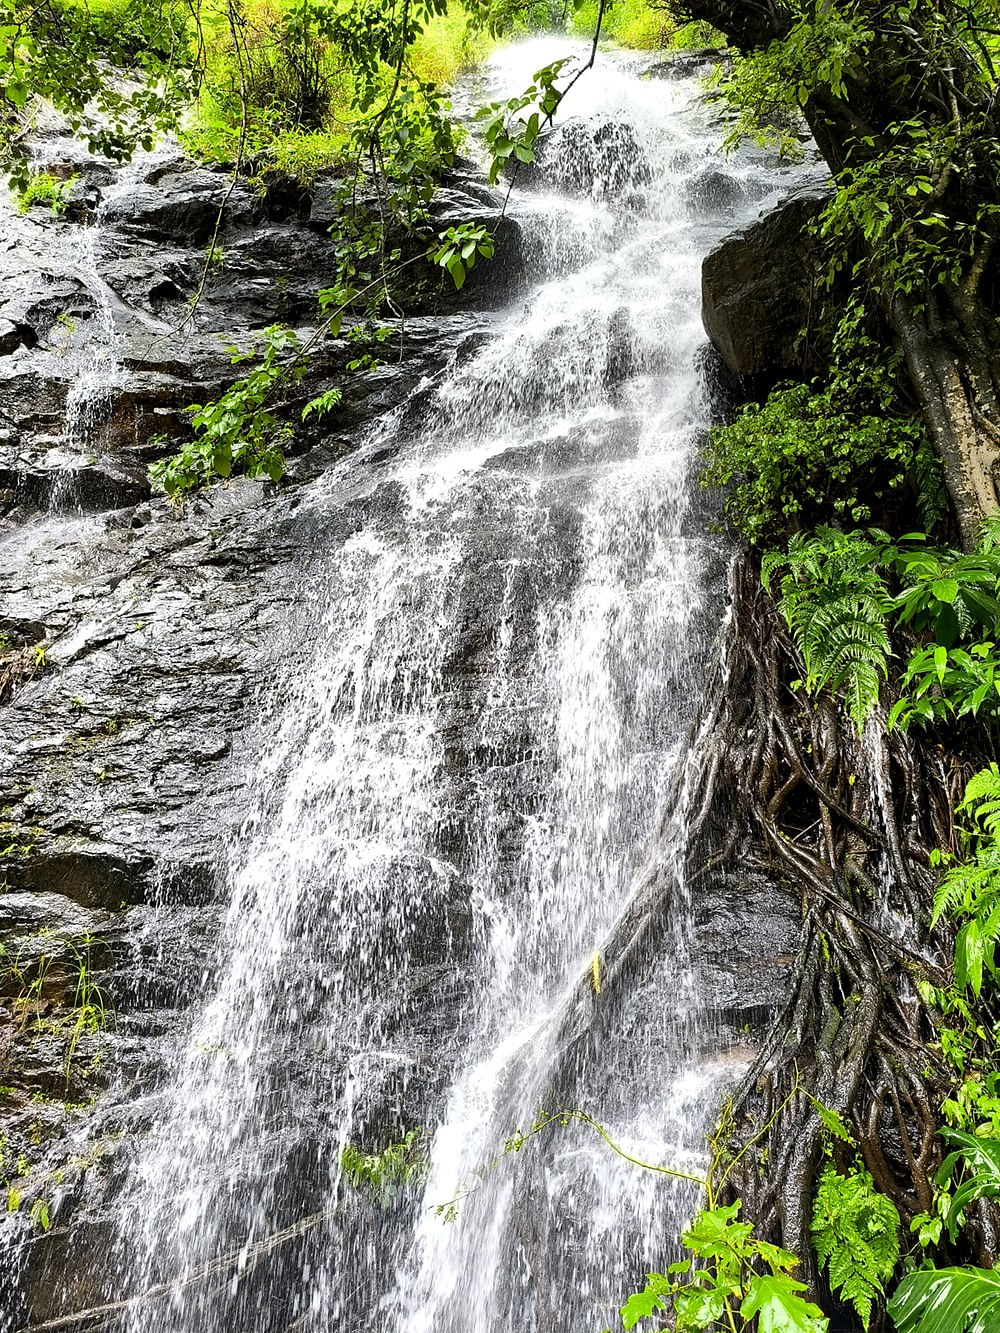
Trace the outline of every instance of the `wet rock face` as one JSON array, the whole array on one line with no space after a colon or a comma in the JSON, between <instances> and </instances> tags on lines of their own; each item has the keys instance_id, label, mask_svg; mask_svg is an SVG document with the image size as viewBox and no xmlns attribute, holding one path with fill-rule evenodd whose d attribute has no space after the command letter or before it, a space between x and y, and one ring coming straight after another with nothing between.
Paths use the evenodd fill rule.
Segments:
<instances>
[{"instance_id":1,"label":"wet rock face","mask_svg":"<svg viewBox=\"0 0 1000 1333\"><path fill-rule=\"evenodd\" d=\"M633 127L626 122L610 119L601 123L572 119L541 135L535 146L535 162L517 163L510 169L519 188L555 188L568 193L614 203L623 208L641 208L645 202L644 191L652 179L651 168Z\"/></svg>"},{"instance_id":2,"label":"wet rock face","mask_svg":"<svg viewBox=\"0 0 1000 1333\"><path fill-rule=\"evenodd\" d=\"M384 363L368 374L344 373L358 350L343 340L320 345L287 413L298 429L283 487L232 480L178 510L149 492L146 468L188 430L187 405L216 396L242 372L229 349L249 350L270 323L289 322L305 340L317 322L315 292L334 271L333 247L315 207L277 205L165 151L122 170L60 134L34 144L35 166L73 184L81 203L57 217L48 208L0 209L0 981L0 1115L4 1171L20 1198L7 1231L30 1237L19 1294L0 1289L0 1312L18 1327L95 1302L103 1275L93 1264L113 1224L114 1192L134 1140L152 1121L183 1010L211 981L225 850L247 813L248 736L311 645L318 615L312 561L352 533L375 503L387 514L400 498L377 490L378 463L395 445L389 431L371 453L372 490L317 504L328 471L388 413L399 413L399 432L415 428L445 364L491 337L490 308L507 300L521 279L518 229L505 223L503 261L455 300L450 278L424 265L405 321L386 320L395 334L377 350ZM439 226L498 220L500 198L466 165L443 188L436 206ZM440 1046L457 1005L454 978L430 955L407 1002L427 1013L428 1047ZM333 386L345 395L337 415L302 428L304 403ZM457 936L463 923L458 889L434 930ZM223 208L215 260L205 251Z\"/></svg>"},{"instance_id":3,"label":"wet rock face","mask_svg":"<svg viewBox=\"0 0 1000 1333\"><path fill-rule=\"evenodd\" d=\"M702 271L703 320L708 335L732 373L743 377L766 376L776 379L805 370L799 335L808 320L819 274L816 241L806 233L808 224L818 215L830 197L825 187L811 186L787 197L752 226L728 237L705 258Z\"/></svg>"},{"instance_id":4,"label":"wet rock face","mask_svg":"<svg viewBox=\"0 0 1000 1333\"><path fill-rule=\"evenodd\" d=\"M0 1117L6 1169L21 1197L7 1228L31 1237L17 1296L0 1286L0 1310L17 1329L100 1303L120 1184L138 1140L156 1120L188 1006L212 986L229 846L248 815L250 777L284 686L309 658L331 583L325 562L365 525L407 523L405 498L380 467L432 407L435 381L446 364L471 358L492 336L491 308L510 300L523 280L520 233L470 166L462 165L434 202L437 225L497 224L499 264L474 268L460 298L426 266L375 372L347 377L344 363L357 353L343 341L322 345L287 412L298 436L281 488L238 480L220 485L180 510L149 494L145 468L187 430L186 406L215 396L238 376L229 349L248 350L271 322L315 328L314 293L334 267L328 229L340 204L329 185L309 199L262 200L168 153L122 172L56 135L36 145L36 161L63 179L80 176L90 214L0 213L0 619ZM497 572L511 548L492 511L485 512L465 581L455 589L456 645L442 668L450 720L443 760L466 805L489 772L502 770L511 810L497 818L497 840L515 856L531 796L529 704L512 685L510 715L484 734L474 683L492 653L505 597L523 609L524 641L513 643L515 660L528 656L539 603L577 573L560 555L578 511L553 493L550 542L508 588ZM406 1130L401 1106L429 1106L442 1095L467 990L463 969L476 950L468 913L469 837L458 816L435 850L455 874L429 886L415 963L395 990L379 990L378 1028L416 1033L417 1059L374 1078L357 1120L374 1141ZM791 921L773 914L769 886L751 886L736 952L723 899L708 899L697 927L709 964L713 1010L737 1029L769 1005L768 987L756 959L785 956ZM609 177L627 195L648 185L649 170L627 128L609 121L563 144L582 193ZM609 388L635 370L637 352L624 308L612 320L601 374ZM519 464L533 478L586 458L585 439L538 439ZM304 1041L274 1083L314 1090L301 1121L322 1126L329 1084L293 1063L308 1060ZM305 430L300 410L311 397L335 386L345 393L337 415ZM349 481L330 471L349 449L360 451ZM211 264L204 248L224 204L218 250ZM518 471L507 454L495 465Z\"/></svg>"},{"instance_id":5,"label":"wet rock face","mask_svg":"<svg viewBox=\"0 0 1000 1333\"><path fill-rule=\"evenodd\" d=\"M696 49L668 52L660 62L650 67L646 74L647 78L659 80L675 81L691 77L708 78L720 65L727 66L731 63L731 55L726 48L700 48Z\"/></svg>"}]
</instances>

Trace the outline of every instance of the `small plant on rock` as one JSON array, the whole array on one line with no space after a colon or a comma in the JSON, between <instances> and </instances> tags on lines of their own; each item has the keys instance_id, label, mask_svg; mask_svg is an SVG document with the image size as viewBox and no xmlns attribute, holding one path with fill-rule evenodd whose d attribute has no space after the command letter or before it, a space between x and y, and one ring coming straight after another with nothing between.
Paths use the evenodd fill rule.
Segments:
<instances>
[{"instance_id":1,"label":"small plant on rock","mask_svg":"<svg viewBox=\"0 0 1000 1333\"><path fill-rule=\"evenodd\" d=\"M18 205L21 212L27 212L30 207L37 204L48 204L54 216L61 216L66 210L71 192L79 179L79 175L74 175L64 180L60 180L48 173L39 173L29 178L19 198Z\"/></svg>"}]
</instances>

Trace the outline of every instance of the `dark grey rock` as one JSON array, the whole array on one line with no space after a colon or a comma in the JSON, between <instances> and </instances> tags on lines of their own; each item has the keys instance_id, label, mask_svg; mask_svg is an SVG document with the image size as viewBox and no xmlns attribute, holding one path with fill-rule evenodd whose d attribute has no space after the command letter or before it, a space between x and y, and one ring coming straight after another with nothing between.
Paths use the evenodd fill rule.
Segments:
<instances>
[{"instance_id":1,"label":"dark grey rock","mask_svg":"<svg viewBox=\"0 0 1000 1333\"><path fill-rule=\"evenodd\" d=\"M92 153L82 141L67 134L56 134L38 138L31 146L32 171L50 175L64 181L78 175L88 186L101 188L113 182L118 166L112 160Z\"/></svg>"},{"instance_id":2,"label":"dark grey rock","mask_svg":"<svg viewBox=\"0 0 1000 1333\"><path fill-rule=\"evenodd\" d=\"M661 62L650 67L645 74L646 78L661 80L674 81L690 78L708 78L720 64L727 65L731 63L731 54L724 48L698 48L700 49L674 51L667 54Z\"/></svg>"},{"instance_id":3,"label":"dark grey rock","mask_svg":"<svg viewBox=\"0 0 1000 1333\"><path fill-rule=\"evenodd\" d=\"M240 185L233 188L230 179L225 175L196 168L184 171L170 171L158 177L155 184L142 184L111 201L104 211L104 222L127 228L137 233L196 246L206 243L213 234L222 208L224 226L249 225L258 211L252 192Z\"/></svg>"},{"instance_id":4,"label":"dark grey rock","mask_svg":"<svg viewBox=\"0 0 1000 1333\"><path fill-rule=\"evenodd\" d=\"M609 202L625 209L641 205L651 174L649 163L632 127L628 123L612 119L596 123L592 120L569 119L540 137L534 147L535 161L530 164L515 162L508 169L518 188L530 189L548 187Z\"/></svg>"},{"instance_id":5,"label":"dark grey rock","mask_svg":"<svg viewBox=\"0 0 1000 1333\"><path fill-rule=\"evenodd\" d=\"M812 185L787 197L755 224L726 238L704 261L702 272L703 321L708 335L733 374L745 376L794 374L804 369L798 342L812 305L818 273L817 243L807 232L808 223L816 217L830 197L827 188Z\"/></svg>"},{"instance_id":6,"label":"dark grey rock","mask_svg":"<svg viewBox=\"0 0 1000 1333\"><path fill-rule=\"evenodd\" d=\"M8 356L22 346L30 347L36 345L38 340L34 330L28 325L0 317L0 356Z\"/></svg>"}]
</instances>

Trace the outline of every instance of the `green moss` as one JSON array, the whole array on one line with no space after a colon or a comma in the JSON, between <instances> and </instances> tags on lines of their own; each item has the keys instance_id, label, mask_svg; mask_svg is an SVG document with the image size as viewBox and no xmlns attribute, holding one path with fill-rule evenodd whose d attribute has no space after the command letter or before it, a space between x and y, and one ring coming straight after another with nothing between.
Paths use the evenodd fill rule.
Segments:
<instances>
[{"instance_id":1,"label":"green moss","mask_svg":"<svg viewBox=\"0 0 1000 1333\"><path fill-rule=\"evenodd\" d=\"M79 175L74 175L65 180L61 180L47 173L38 173L30 177L18 201L18 206L21 212L25 212L34 204L49 204L53 214L58 216L65 212L68 202L68 196L79 179Z\"/></svg>"}]
</instances>

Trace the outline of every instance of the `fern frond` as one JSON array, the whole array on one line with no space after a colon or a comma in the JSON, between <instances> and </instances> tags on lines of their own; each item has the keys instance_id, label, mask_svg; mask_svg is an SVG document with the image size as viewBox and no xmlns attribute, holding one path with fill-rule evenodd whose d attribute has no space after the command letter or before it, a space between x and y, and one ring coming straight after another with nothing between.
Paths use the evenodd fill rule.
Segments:
<instances>
[{"instance_id":1,"label":"fern frond","mask_svg":"<svg viewBox=\"0 0 1000 1333\"><path fill-rule=\"evenodd\" d=\"M935 892L932 919L932 926L945 915L955 917L961 914L989 915L1000 905L1000 847L989 844L978 849L975 856L970 860L956 864L949 869Z\"/></svg>"},{"instance_id":2,"label":"fern frond","mask_svg":"<svg viewBox=\"0 0 1000 1333\"><path fill-rule=\"evenodd\" d=\"M891 649L886 621L894 605L885 580L882 564L885 534L877 533L878 541L863 533L842 533L821 527L812 538L797 533L790 541L787 553L771 553L762 564L762 577L767 587L776 569L783 566L787 571L781 579L780 609L805 662L807 689L845 693L848 712L860 731L878 701L880 682L888 675L887 660Z\"/></svg>"},{"instance_id":3,"label":"fern frond","mask_svg":"<svg viewBox=\"0 0 1000 1333\"><path fill-rule=\"evenodd\" d=\"M977 551L981 553L991 553L1000 548L1000 517L992 517L985 520L980 526L977 541Z\"/></svg>"},{"instance_id":4,"label":"fern frond","mask_svg":"<svg viewBox=\"0 0 1000 1333\"><path fill-rule=\"evenodd\" d=\"M867 1331L873 1305L883 1293L883 1284L892 1274L899 1256L899 1215L891 1200L876 1191L870 1175L863 1170L843 1176L829 1163L821 1176L814 1201L810 1232L821 1266L827 1266L831 1286L853 1305Z\"/></svg>"},{"instance_id":5,"label":"fern frond","mask_svg":"<svg viewBox=\"0 0 1000 1333\"><path fill-rule=\"evenodd\" d=\"M994 839L1000 838L1000 769L995 761L985 769L974 775L967 784L963 800L957 809L963 812L971 813L974 821L987 835Z\"/></svg>"}]
</instances>

